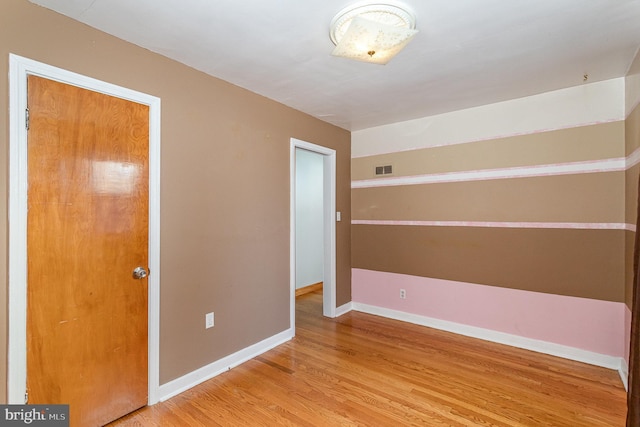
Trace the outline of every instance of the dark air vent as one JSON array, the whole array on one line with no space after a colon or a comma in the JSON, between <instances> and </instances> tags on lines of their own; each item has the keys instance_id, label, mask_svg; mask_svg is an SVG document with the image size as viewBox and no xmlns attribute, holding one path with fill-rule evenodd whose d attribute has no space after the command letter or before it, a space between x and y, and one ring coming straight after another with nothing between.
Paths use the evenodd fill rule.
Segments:
<instances>
[{"instance_id":1,"label":"dark air vent","mask_svg":"<svg viewBox=\"0 0 640 427\"><path fill-rule=\"evenodd\" d=\"M376 166L375 169L375 174L378 175L385 175L392 174L392 165L387 165L383 166Z\"/></svg>"}]
</instances>

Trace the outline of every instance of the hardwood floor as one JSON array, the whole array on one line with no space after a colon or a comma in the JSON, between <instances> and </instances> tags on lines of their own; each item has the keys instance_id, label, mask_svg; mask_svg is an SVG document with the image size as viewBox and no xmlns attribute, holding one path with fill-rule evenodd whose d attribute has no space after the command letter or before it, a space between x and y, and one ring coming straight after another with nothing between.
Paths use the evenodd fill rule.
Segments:
<instances>
[{"instance_id":1,"label":"hardwood floor","mask_svg":"<svg viewBox=\"0 0 640 427\"><path fill-rule=\"evenodd\" d=\"M296 289L295 294L296 297L299 297L303 295L317 291L321 291L323 288L323 282L317 282L319 283L311 284L311 285Z\"/></svg>"},{"instance_id":2,"label":"hardwood floor","mask_svg":"<svg viewBox=\"0 0 640 427\"><path fill-rule=\"evenodd\" d=\"M626 411L626 395L617 372L588 365L352 311L336 319L322 318L322 293L314 292L297 299L295 339L165 402L142 409L116 422L114 426L410 426L624 426Z\"/></svg>"}]
</instances>

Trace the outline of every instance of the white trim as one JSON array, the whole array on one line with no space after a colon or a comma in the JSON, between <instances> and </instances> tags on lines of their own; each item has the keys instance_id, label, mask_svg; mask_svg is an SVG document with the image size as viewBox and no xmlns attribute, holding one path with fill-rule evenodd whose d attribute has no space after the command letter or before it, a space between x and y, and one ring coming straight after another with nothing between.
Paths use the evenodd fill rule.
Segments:
<instances>
[{"instance_id":1,"label":"white trim","mask_svg":"<svg viewBox=\"0 0 640 427\"><path fill-rule=\"evenodd\" d=\"M25 119L24 114L27 103L26 75L36 75L71 85L121 98L149 106L149 263L148 338L149 353L148 366L149 405L158 402L159 379L160 233L160 98L121 87L15 55L10 53L9 60L10 123L9 186L9 301L8 376L7 380L8 404L23 404L26 386L26 358L27 248L26 242L27 228L26 224L27 202L27 160Z\"/></svg>"},{"instance_id":2,"label":"white trim","mask_svg":"<svg viewBox=\"0 0 640 427\"><path fill-rule=\"evenodd\" d=\"M475 221L423 221L401 220L352 220L351 225L380 225L403 226L462 227L512 228L560 229L582 229L605 230L626 230L635 232L636 227L634 224L618 223L566 223L544 222L497 222Z\"/></svg>"},{"instance_id":3,"label":"white trim","mask_svg":"<svg viewBox=\"0 0 640 427\"><path fill-rule=\"evenodd\" d=\"M353 303L351 302L348 303L341 306L336 309L336 317L339 317L353 310Z\"/></svg>"},{"instance_id":4,"label":"white trim","mask_svg":"<svg viewBox=\"0 0 640 427\"><path fill-rule=\"evenodd\" d=\"M640 148L636 148L630 155L626 157L626 169L628 170L640 163Z\"/></svg>"},{"instance_id":5,"label":"white trim","mask_svg":"<svg viewBox=\"0 0 640 427\"><path fill-rule=\"evenodd\" d=\"M148 345L149 349L148 358L149 367L148 372L148 402L151 406L159 401L160 371L160 297L161 271L160 262L161 240L161 182L161 99L156 97L150 97L149 146L149 230L148 255L149 269L148 284L149 288L148 297Z\"/></svg>"},{"instance_id":6,"label":"white trim","mask_svg":"<svg viewBox=\"0 0 640 427\"><path fill-rule=\"evenodd\" d=\"M360 303L353 303L353 310L420 325L471 337L524 349L615 370L619 372L624 359L549 342L533 339L482 328L457 323L404 312Z\"/></svg>"},{"instance_id":7,"label":"white trim","mask_svg":"<svg viewBox=\"0 0 640 427\"><path fill-rule=\"evenodd\" d=\"M628 390L628 375L629 377L628 368L629 370L628 365L625 359L621 358L620 365L619 369L618 367L618 372L624 387L627 392Z\"/></svg>"},{"instance_id":8,"label":"white trim","mask_svg":"<svg viewBox=\"0 0 640 427\"><path fill-rule=\"evenodd\" d=\"M9 256L8 265L9 269L8 316L8 352L7 399L9 404L23 404L26 390L26 274L27 270L26 247L27 221L26 212L26 199L27 187L26 178L27 164L26 154L20 147L26 139L25 123L26 97L26 81L24 67L14 56L10 54L9 75L9 116L10 135L9 158Z\"/></svg>"},{"instance_id":9,"label":"white trim","mask_svg":"<svg viewBox=\"0 0 640 427\"><path fill-rule=\"evenodd\" d=\"M291 137L290 142L290 322L291 328L295 329L295 295L296 285L295 281L296 255L296 239L295 208L296 204L295 177L295 148L303 149L323 155L323 177L324 239L323 303L323 315L331 318L336 317L336 194L336 151L332 149L296 139Z\"/></svg>"},{"instance_id":10,"label":"white trim","mask_svg":"<svg viewBox=\"0 0 640 427\"><path fill-rule=\"evenodd\" d=\"M507 179L578 174L610 172L617 172L626 170L626 158L613 158L593 161L574 162L559 164L553 164L478 170L406 176L358 180L352 181L352 188L364 188L442 183L475 181L501 179Z\"/></svg>"},{"instance_id":11,"label":"white trim","mask_svg":"<svg viewBox=\"0 0 640 427\"><path fill-rule=\"evenodd\" d=\"M159 395L160 401L164 401L181 393L197 385L229 370L278 346L292 339L295 331L291 328L289 329L223 358L160 386Z\"/></svg>"}]
</instances>

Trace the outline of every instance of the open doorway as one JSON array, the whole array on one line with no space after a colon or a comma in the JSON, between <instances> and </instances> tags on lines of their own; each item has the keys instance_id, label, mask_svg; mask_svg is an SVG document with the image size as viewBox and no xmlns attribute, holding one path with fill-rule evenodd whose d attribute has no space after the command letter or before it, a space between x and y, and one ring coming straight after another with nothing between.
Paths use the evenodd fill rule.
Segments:
<instances>
[{"instance_id":1,"label":"open doorway","mask_svg":"<svg viewBox=\"0 0 640 427\"><path fill-rule=\"evenodd\" d=\"M290 309L290 320L291 328L295 330L295 310L296 276L304 281L315 280L310 277L322 277L323 309L323 315L329 317L336 317L336 246L335 229L336 211L335 207L336 191L336 157L335 150L292 138L290 148L290 158L291 162L290 175L291 194L290 199L291 246L290 257L290 292L291 296ZM321 245L322 251L313 255L321 258L319 267L309 267L303 262L304 272L299 272L298 263L297 249L304 236L297 235L300 231L296 219L298 215L297 209L296 184L297 157L304 158L305 164L319 162L318 166L322 181L321 196L322 200L316 201L316 205L321 209L320 229L315 245ZM314 248L305 248L312 250L308 253L314 252ZM308 224L299 224L304 227Z\"/></svg>"},{"instance_id":2,"label":"open doorway","mask_svg":"<svg viewBox=\"0 0 640 427\"><path fill-rule=\"evenodd\" d=\"M295 219L296 223L296 297L312 292L322 290L324 283L324 239L323 226L324 222L323 171L324 156L318 153L299 148L295 148L296 163L295 178L296 215Z\"/></svg>"}]
</instances>

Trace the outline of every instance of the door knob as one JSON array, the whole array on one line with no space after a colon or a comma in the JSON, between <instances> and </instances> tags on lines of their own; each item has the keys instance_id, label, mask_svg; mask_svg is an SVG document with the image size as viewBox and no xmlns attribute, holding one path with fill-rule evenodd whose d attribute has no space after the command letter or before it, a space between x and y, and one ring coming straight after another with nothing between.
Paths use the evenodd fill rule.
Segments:
<instances>
[{"instance_id":1,"label":"door knob","mask_svg":"<svg viewBox=\"0 0 640 427\"><path fill-rule=\"evenodd\" d=\"M146 278L148 275L148 271L143 267L139 266L134 269L132 275L134 279L138 279L138 280Z\"/></svg>"}]
</instances>

